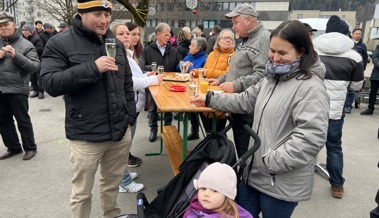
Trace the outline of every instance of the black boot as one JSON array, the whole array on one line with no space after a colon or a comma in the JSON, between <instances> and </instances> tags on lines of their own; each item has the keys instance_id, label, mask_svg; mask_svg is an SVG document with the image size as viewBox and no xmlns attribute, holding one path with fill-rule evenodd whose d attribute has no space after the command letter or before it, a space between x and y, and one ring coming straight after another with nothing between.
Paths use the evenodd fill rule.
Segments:
<instances>
[{"instance_id":1,"label":"black boot","mask_svg":"<svg viewBox=\"0 0 379 218\"><path fill-rule=\"evenodd\" d=\"M37 97L39 93L36 91L35 91L30 95L30 99L31 98Z\"/></svg>"},{"instance_id":2,"label":"black boot","mask_svg":"<svg viewBox=\"0 0 379 218\"><path fill-rule=\"evenodd\" d=\"M191 131L191 133L187 136L187 140L192 140L199 139L199 132L197 131Z\"/></svg>"},{"instance_id":3,"label":"black boot","mask_svg":"<svg viewBox=\"0 0 379 218\"><path fill-rule=\"evenodd\" d=\"M44 99L44 93L39 91L38 94L38 99Z\"/></svg>"},{"instance_id":4,"label":"black boot","mask_svg":"<svg viewBox=\"0 0 379 218\"><path fill-rule=\"evenodd\" d=\"M373 114L373 110L371 109L367 109L359 114L364 115L372 115Z\"/></svg>"}]
</instances>

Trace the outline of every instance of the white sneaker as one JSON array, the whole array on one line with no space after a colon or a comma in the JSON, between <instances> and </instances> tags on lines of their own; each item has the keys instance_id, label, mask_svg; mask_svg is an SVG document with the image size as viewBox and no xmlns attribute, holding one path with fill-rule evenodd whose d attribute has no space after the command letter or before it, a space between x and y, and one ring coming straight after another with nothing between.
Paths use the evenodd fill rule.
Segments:
<instances>
[{"instance_id":1,"label":"white sneaker","mask_svg":"<svg viewBox=\"0 0 379 218\"><path fill-rule=\"evenodd\" d=\"M119 186L119 192L122 193L135 193L141 191L144 187L144 185L140 183L137 183L133 181L128 185L123 187Z\"/></svg>"},{"instance_id":2,"label":"white sneaker","mask_svg":"<svg viewBox=\"0 0 379 218\"><path fill-rule=\"evenodd\" d=\"M138 174L134 172L129 172L129 174L132 180L133 180L138 177Z\"/></svg>"}]
</instances>

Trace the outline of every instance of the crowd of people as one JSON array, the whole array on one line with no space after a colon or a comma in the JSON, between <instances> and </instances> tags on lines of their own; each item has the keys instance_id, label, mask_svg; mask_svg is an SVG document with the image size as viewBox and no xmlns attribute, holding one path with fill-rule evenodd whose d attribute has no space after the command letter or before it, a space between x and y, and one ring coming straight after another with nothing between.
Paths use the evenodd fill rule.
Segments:
<instances>
[{"instance_id":1,"label":"crowd of people","mask_svg":"<svg viewBox=\"0 0 379 218\"><path fill-rule=\"evenodd\" d=\"M230 112L234 121L233 128L234 142L238 156L243 155L253 143L243 126L249 125L261 138L262 144L254 156L249 158L241 181L237 181L234 171L224 164L211 164L194 184L198 192L183 217L203 217L208 214L227 215L233 217L290 217L300 201L309 200L312 193L315 158L325 144L327 151L327 170L330 176L331 196L339 199L343 197L345 180L343 176L342 130L345 114L351 113L354 94L362 88L367 60L367 50L360 37L362 30L354 29L351 33L346 22L335 16L331 16L326 27L326 33L312 40L314 28L297 20L283 22L270 33L259 20L258 13L253 6L247 3L241 4L224 16L233 22L233 30L214 25L210 37L205 37L203 30L204 26L200 24L192 30L188 27L182 28L176 35L168 24L159 22L146 45L141 42L139 26L134 23L116 24L110 30L112 3L105 4L101 1L78 0L78 13L74 18L72 26L61 22L57 34L53 25L36 21L33 25L24 23L17 29L13 16L7 12L0 12L0 66L0 134L8 151L0 156L3 160L24 152L23 160L31 160L37 153L32 124L28 111L28 97L43 99L45 90L51 97L64 96L66 111L65 130L71 149L70 160L74 166L70 204L73 217L90 217L92 192L96 172L100 166L100 193L103 217L115 217L122 213L117 205L117 193L134 193L142 190L145 185L132 181L139 175L126 169L136 167L142 163L142 159L130 154L139 114L144 108L148 110L149 123L145 125L150 127L149 142L155 142L158 137L158 119L163 119L163 125L172 125L173 113L165 113L160 118L155 103L147 88L162 83L164 75L157 75L154 66L163 65L164 71L177 72L181 71L180 60L184 61L186 73L195 78L200 76L199 68L205 69L205 79L212 85L218 85L225 93L198 94L190 100L193 104L211 107L221 111ZM187 140L199 139L199 127L203 126L208 135L212 130L212 116L207 113L192 113L191 118L191 130ZM368 109L360 114L365 115L373 114L379 79L379 45L373 55L374 68L371 78L371 91ZM114 57L107 56L104 46L106 38L116 38ZM223 130L227 122L223 112L218 112L216 132ZM13 118L15 118L21 138L20 144Z\"/></svg>"}]
</instances>

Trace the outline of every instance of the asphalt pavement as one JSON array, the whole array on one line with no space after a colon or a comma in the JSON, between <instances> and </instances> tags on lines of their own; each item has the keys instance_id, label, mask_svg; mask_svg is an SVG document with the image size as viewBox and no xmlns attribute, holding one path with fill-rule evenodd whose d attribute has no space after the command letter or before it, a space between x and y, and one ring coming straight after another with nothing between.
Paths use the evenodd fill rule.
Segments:
<instances>
[{"instance_id":1,"label":"asphalt pavement","mask_svg":"<svg viewBox=\"0 0 379 218\"><path fill-rule=\"evenodd\" d=\"M62 97L53 98L45 94L45 99L41 100L34 98L29 100L30 110L38 151L36 157L29 161L22 161L22 155L18 155L6 160L0 160L0 218L37 218L70 217L69 201L71 189L72 165L69 159L70 152L69 143L65 137L64 124L65 109ZM360 108L354 108L351 114L346 115L343 131L344 171L345 183L345 193L342 199L331 198L329 182L323 177L318 174L315 175L312 199L305 202L300 202L293 215L296 218L315 218L321 217L332 218L369 217L369 211L376 206L374 199L379 186L379 170L377 166L379 158L379 141L378 137L379 119L379 110L375 110L373 116L361 116L359 113L367 108L367 102L362 102ZM134 155L142 158L143 162L140 167L128 169L132 172L136 172L140 175L135 181L145 184L144 192L150 202L155 198L157 189L165 185L172 179L173 175L166 152L156 156L145 156L145 153L159 151L160 143L160 135L155 143L148 142L149 133L147 112L143 111L138 118L138 123L133 145L131 150ZM126 193L120 193L118 197L118 203L123 213L136 213L136 194ZM102 217L102 210L100 204L98 183L96 182L93 190L92 209L91 217ZM325 148L319 153L319 162L325 162ZM200 142L201 139L189 142L190 149ZM6 152L6 148L0 139L0 153ZM369 64L367 76L372 67ZM232 138L231 131L227 135Z\"/></svg>"}]
</instances>

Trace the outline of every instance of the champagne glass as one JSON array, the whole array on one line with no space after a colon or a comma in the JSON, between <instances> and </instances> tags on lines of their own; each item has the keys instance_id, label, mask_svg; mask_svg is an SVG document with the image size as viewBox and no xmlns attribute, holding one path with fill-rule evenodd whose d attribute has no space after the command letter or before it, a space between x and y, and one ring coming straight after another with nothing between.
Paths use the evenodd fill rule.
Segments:
<instances>
[{"instance_id":1,"label":"champagne glass","mask_svg":"<svg viewBox=\"0 0 379 218\"><path fill-rule=\"evenodd\" d=\"M206 69L202 68L199 68L199 75L200 81L204 81L206 77L205 75Z\"/></svg>"},{"instance_id":2,"label":"champagne glass","mask_svg":"<svg viewBox=\"0 0 379 218\"><path fill-rule=\"evenodd\" d=\"M198 92L199 84L198 86L197 80L192 80L192 82L191 80L189 84L190 96L191 98L195 96L196 96L196 95ZM190 103L191 108L192 107L196 107L197 106L192 103Z\"/></svg>"},{"instance_id":3,"label":"champagne glass","mask_svg":"<svg viewBox=\"0 0 379 218\"><path fill-rule=\"evenodd\" d=\"M155 72L157 69L157 63L156 62L152 62L151 65L151 70Z\"/></svg>"},{"instance_id":4,"label":"champagne glass","mask_svg":"<svg viewBox=\"0 0 379 218\"><path fill-rule=\"evenodd\" d=\"M106 38L105 41L105 47L108 58L109 57L115 58L116 54L116 47L115 38Z\"/></svg>"},{"instance_id":5,"label":"champagne glass","mask_svg":"<svg viewBox=\"0 0 379 218\"><path fill-rule=\"evenodd\" d=\"M158 73L159 75L163 75L164 71L164 66L160 65L158 67Z\"/></svg>"}]
</instances>

